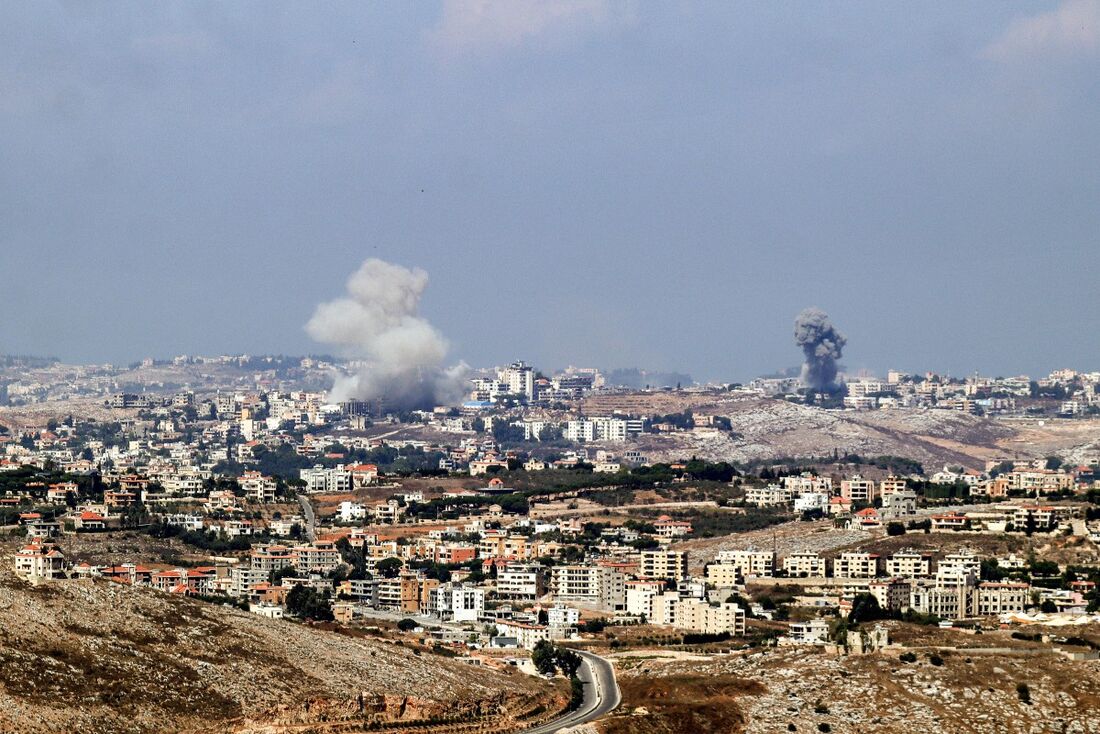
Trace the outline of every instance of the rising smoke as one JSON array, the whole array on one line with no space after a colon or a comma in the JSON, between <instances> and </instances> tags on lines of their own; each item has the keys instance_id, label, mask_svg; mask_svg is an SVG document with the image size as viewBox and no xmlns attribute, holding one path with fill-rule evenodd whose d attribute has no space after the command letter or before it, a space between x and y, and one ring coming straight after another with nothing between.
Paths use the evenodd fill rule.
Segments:
<instances>
[{"instance_id":1,"label":"rising smoke","mask_svg":"<svg viewBox=\"0 0 1100 734\"><path fill-rule=\"evenodd\" d=\"M332 403L351 399L370 400L381 399L386 409L395 411L430 408L437 405L456 402L461 398L466 366L444 367L448 344L442 335L418 313L420 299L428 283L428 274L420 268L412 269L373 258L367 260L347 279L347 297L320 304L305 327L308 334L316 341L338 347L345 356L363 361L363 366L353 375L337 375L329 398Z\"/></svg>"},{"instance_id":2,"label":"rising smoke","mask_svg":"<svg viewBox=\"0 0 1100 734\"><path fill-rule=\"evenodd\" d=\"M798 314L795 321L795 341L805 354L801 374L802 383L818 392L832 392L836 390L837 360L841 358L843 348L846 343L846 337L836 330L825 312L815 307L810 307Z\"/></svg>"}]
</instances>

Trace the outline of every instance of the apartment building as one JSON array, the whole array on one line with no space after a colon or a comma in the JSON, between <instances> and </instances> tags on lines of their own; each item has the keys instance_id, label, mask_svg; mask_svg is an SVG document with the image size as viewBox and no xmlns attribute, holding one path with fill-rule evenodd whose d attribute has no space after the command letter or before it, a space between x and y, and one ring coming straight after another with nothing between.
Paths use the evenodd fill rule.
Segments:
<instances>
[{"instance_id":1,"label":"apartment building","mask_svg":"<svg viewBox=\"0 0 1100 734\"><path fill-rule=\"evenodd\" d=\"M851 478L841 481L841 491L840 496L847 501L852 502L872 503L878 497L875 482L869 479L865 479L859 475L856 475Z\"/></svg>"},{"instance_id":2,"label":"apartment building","mask_svg":"<svg viewBox=\"0 0 1100 734\"><path fill-rule=\"evenodd\" d=\"M865 552L853 552L840 553L834 560L834 577L843 578L876 578L879 574L879 565L880 557L876 554Z\"/></svg>"},{"instance_id":3,"label":"apartment building","mask_svg":"<svg viewBox=\"0 0 1100 734\"><path fill-rule=\"evenodd\" d=\"M692 598L685 598L677 601L676 605L674 627L707 634L718 634L727 633L734 636L744 635L746 626L746 611L735 603L727 602L715 606L704 600Z\"/></svg>"},{"instance_id":4,"label":"apartment building","mask_svg":"<svg viewBox=\"0 0 1100 734\"><path fill-rule=\"evenodd\" d=\"M787 576L802 578L826 578L826 559L816 552L797 552L790 554L783 558L782 567Z\"/></svg>"},{"instance_id":5,"label":"apartment building","mask_svg":"<svg viewBox=\"0 0 1100 734\"><path fill-rule=\"evenodd\" d=\"M544 593L541 568L537 565L525 564L508 564L499 571L496 580L497 595L505 599L528 600L536 599Z\"/></svg>"},{"instance_id":6,"label":"apartment building","mask_svg":"<svg viewBox=\"0 0 1100 734\"><path fill-rule=\"evenodd\" d=\"M621 610L625 605L625 575L616 569L601 566L567 565L552 568L550 590L556 600L591 605L597 608L612 610Z\"/></svg>"},{"instance_id":7,"label":"apartment building","mask_svg":"<svg viewBox=\"0 0 1100 734\"><path fill-rule=\"evenodd\" d=\"M742 576L773 577L775 572L776 562L776 555L774 551L750 550L736 550L720 551L715 558L718 565L735 567L739 569Z\"/></svg>"},{"instance_id":8,"label":"apartment building","mask_svg":"<svg viewBox=\"0 0 1100 734\"><path fill-rule=\"evenodd\" d=\"M922 553L912 550L904 550L895 553L886 560L886 575L894 577L906 577L910 578L927 577L931 575L931 568L932 558L930 554Z\"/></svg>"},{"instance_id":9,"label":"apartment building","mask_svg":"<svg viewBox=\"0 0 1100 734\"><path fill-rule=\"evenodd\" d=\"M461 584L448 583L429 590L428 596L428 612L444 621L465 622L476 622L484 612L485 604L485 593L483 589Z\"/></svg>"},{"instance_id":10,"label":"apartment building","mask_svg":"<svg viewBox=\"0 0 1100 734\"><path fill-rule=\"evenodd\" d=\"M902 611L910 605L912 587L910 582L901 578L890 578L892 579L873 580L868 585L868 593L875 597L882 610Z\"/></svg>"},{"instance_id":11,"label":"apartment building","mask_svg":"<svg viewBox=\"0 0 1100 734\"><path fill-rule=\"evenodd\" d=\"M642 551L640 555L638 576L643 579L667 580L677 582L684 580L688 577L688 559L686 551L673 551L654 550L650 551Z\"/></svg>"}]
</instances>

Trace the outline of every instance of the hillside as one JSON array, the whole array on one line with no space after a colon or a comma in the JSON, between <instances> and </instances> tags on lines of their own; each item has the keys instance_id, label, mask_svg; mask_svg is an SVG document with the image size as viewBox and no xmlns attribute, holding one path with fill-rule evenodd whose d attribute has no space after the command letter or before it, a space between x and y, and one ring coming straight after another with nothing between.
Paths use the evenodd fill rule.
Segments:
<instances>
[{"instance_id":1,"label":"hillside","mask_svg":"<svg viewBox=\"0 0 1100 734\"><path fill-rule=\"evenodd\" d=\"M583 409L589 415L609 414L617 410L648 415L692 410L696 415L715 415L730 418L731 432L703 431L643 435L635 446L652 460L674 460L691 454L706 459L744 461L841 453L906 456L934 469L949 463L980 469L987 459L1043 457L1053 453L1082 460L1095 454L1097 420L1049 421L976 416L950 410L920 409L865 411L828 410L779 400L737 396L661 393L600 396L584 400Z\"/></svg>"},{"instance_id":2,"label":"hillside","mask_svg":"<svg viewBox=\"0 0 1100 734\"><path fill-rule=\"evenodd\" d=\"M261 733L342 731L371 722L446 720L478 723L487 731L512 731L517 715L558 707L557 692L526 676L477 670L430 653L417 654L395 644L315 629L287 621L265 619L237 610L102 581L65 581L32 587L6 572L0 575L0 732L212 732ZM404 731L400 725L391 724L388 731Z\"/></svg>"}]
</instances>

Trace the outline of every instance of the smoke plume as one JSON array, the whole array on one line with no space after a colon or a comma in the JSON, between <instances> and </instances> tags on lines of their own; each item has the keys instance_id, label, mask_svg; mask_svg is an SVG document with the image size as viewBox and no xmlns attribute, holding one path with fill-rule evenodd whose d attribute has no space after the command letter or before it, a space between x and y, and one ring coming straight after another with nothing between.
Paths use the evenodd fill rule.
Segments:
<instances>
[{"instance_id":1,"label":"smoke plume","mask_svg":"<svg viewBox=\"0 0 1100 734\"><path fill-rule=\"evenodd\" d=\"M387 410L423 409L460 400L466 369L464 365L443 367L449 344L430 323L418 314L420 299L428 283L428 274L420 268L412 269L373 258L367 260L347 280L347 297L320 304L305 327L308 334L316 341L337 347L346 356L360 360L364 363L356 374L337 376L329 398L332 403L352 399L370 400L381 399Z\"/></svg>"},{"instance_id":2,"label":"smoke plume","mask_svg":"<svg viewBox=\"0 0 1100 734\"><path fill-rule=\"evenodd\" d=\"M815 307L810 307L799 313L795 321L795 341L804 353L804 361L800 378L804 384L820 392L833 392L836 388L837 360L841 358L843 348L846 343L846 337L836 330L825 312Z\"/></svg>"}]
</instances>

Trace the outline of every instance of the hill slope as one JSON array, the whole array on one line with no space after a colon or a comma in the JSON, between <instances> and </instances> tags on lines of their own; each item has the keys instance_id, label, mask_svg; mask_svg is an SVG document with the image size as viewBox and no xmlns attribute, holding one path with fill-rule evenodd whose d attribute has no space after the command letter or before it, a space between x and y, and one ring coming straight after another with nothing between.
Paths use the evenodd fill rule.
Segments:
<instances>
[{"instance_id":1,"label":"hill slope","mask_svg":"<svg viewBox=\"0 0 1100 734\"><path fill-rule=\"evenodd\" d=\"M280 620L268 620L237 610L106 582L65 581L32 587L6 572L0 575L0 732L240 732L329 732L368 722L455 719L484 722L487 731L510 729L515 717L540 707L555 709L554 693L528 677L477 670L432 654L419 655L391 643L355 638Z\"/></svg>"}]
</instances>

